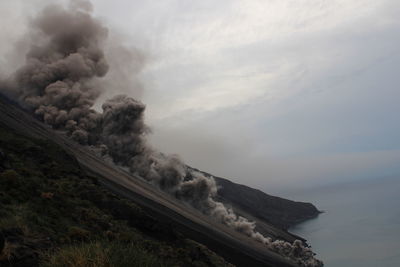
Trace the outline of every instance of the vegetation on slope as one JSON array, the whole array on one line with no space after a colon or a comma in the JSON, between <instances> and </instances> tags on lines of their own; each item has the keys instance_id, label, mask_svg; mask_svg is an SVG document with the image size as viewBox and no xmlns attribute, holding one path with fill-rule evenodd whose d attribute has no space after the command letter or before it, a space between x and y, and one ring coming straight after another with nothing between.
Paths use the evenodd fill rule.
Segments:
<instances>
[{"instance_id":1,"label":"vegetation on slope","mask_svg":"<svg viewBox=\"0 0 400 267\"><path fill-rule=\"evenodd\" d=\"M172 225L160 222L147 213L143 208L128 200L111 193L99 184L95 177L88 176L80 167L77 161L58 146L46 140L28 138L17 134L0 125L0 266L150 266L230 266L223 259L200 244L186 238L175 230Z\"/></svg>"}]
</instances>

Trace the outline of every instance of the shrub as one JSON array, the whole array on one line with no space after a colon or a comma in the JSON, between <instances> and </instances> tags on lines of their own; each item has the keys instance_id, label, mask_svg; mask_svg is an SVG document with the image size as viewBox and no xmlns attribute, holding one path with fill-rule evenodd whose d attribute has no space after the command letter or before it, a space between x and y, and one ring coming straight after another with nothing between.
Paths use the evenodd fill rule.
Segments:
<instances>
[{"instance_id":1,"label":"shrub","mask_svg":"<svg viewBox=\"0 0 400 267\"><path fill-rule=\"evenodd\" d=\"M42 192L41 194L41 198L45 199L49 199L49 200L53 198L54 197L54 193L48 192Z\"/></svg>"},{"instance_id":2,"label":"shrub","mask_svg":"<svg viewBox=\"0 0 400 267\"><path fill-rule=\"evenodd\" d=\"M67 246L58 250L53 254L48 256L43 262L43 267L122 267L131 266L150 267L167 266L159 262L161 261L155 255L148 252L139 246L133 243L127 244L116 242L102 242L98 241L89 243L72 246Z\"/></svg>"},{"instance_id":3,"label":"shrub","mask_svg":"<svg viewBox=\"0 0 400 267\"><path fill-rule=\"evenodd\" d=\"M76 226L73 226L69 228L68 232L68 236L71 240L84 241L89 239L90 235L90 231L84 229Z\"/></svg>"},{"instance_id":4,"label":"shrub","mask_svg":"<svg viewBox=\"0 0 400 267\"><path fill-rule=\"evenodd\" d=\"M11 188L18 186L20 183L20 177L18 173L16 171L12 170L4 170L0 175L0 183L8 189Z\"/></svg>"}]
</instances>

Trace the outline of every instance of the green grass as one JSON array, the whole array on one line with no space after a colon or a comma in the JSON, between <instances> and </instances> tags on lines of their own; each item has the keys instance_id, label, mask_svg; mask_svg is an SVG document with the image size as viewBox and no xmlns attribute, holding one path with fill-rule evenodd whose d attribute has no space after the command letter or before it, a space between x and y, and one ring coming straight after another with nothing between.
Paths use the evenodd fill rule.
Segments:
<instances>
[{"instance_id":1,"label":"green grass","mask_svg":"<svg viewBox=\"0 0 400 267\"><path fill-rule=\"evenodd\" d=\"M0 127L0 150L7 156L0 159L0 233L6 233L6 248L0 254L0 266L12 266L20 263L25 252L30 255L28 266L224 266L228 265L223 259L198 243L187 239L175 230L171 224L163 223L149 215L146 211L132 201L119 197L100 185L95 177L88 176L80 167L76 159L55 144L49 141L24 137L4 127Z\"/></svg>"},{"instance_id":2,"label":"green grass","mask_svg":"<svg viewBox=\"0 0 400 267\"><path fill-rule=\"evenodd\" d=\"M62 247L64 248L59 249L49 256L48 260L42 265L45 267L124 267L128 266L147 267L158 267L167 266L166 263L162 263L159 258L152 253L150 253L137 244L131 243L126 244L117 242L103 242L97 241L77 245Z\"/></svg>"}]
</instances>

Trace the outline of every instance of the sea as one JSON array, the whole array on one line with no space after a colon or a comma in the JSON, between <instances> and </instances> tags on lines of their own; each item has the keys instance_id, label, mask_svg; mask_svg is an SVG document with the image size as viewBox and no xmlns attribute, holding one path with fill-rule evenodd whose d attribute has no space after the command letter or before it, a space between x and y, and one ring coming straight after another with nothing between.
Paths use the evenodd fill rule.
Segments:
<instances>
[{"instance_id":1,"label":"sea","mask_svg":"<svg viewBox=\"0 0 400 267\"><path fill-rule=\"evenodd\" d=\"M306 238L311 245L318 258L324 261L325 266L330 267L393 267L400 266L400 177L355 182L344 184L322 187L297 194L294 199L313 203L324 212L314 219L307 221L289 229L290 232Z\"/></svg>"}]
</instances>

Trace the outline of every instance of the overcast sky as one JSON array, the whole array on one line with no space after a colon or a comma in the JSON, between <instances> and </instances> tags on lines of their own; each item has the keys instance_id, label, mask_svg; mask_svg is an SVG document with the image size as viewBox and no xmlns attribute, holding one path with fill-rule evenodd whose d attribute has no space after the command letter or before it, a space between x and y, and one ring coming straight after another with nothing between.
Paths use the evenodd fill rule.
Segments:
<instances>
[{"instance_id":1,"label":"overcast sky","mask_svg":"<svg viewBox=\"0 0 400 267\"><path fill-rule=\"evenodd\" d=\"M154 146L166 153L177 153L190 165L237 182L254 186L270 193L280 192L357 179L381 178L400 174L400 126L399 122L400 78L400 0L244 0L205 0L197 1L175 0L152 1L148 0L93 0L94 12L108 26L112 40L119 40L125 48L142 56L130 58L120 57L111 64L115 73L122 71L125 76L137 72L135 63L127 67L129 60L144 60L146 66L134 78L132 88L110 88L104 97L123 92L139 98L147 105L146 120L153 130L150 140ZM7 64L12 45L25 45L18 41L29 17L48 1L1 0L0 4L2 65ZM137 76L143 86L137 85Z\"/></svg>"}]
</instances>

